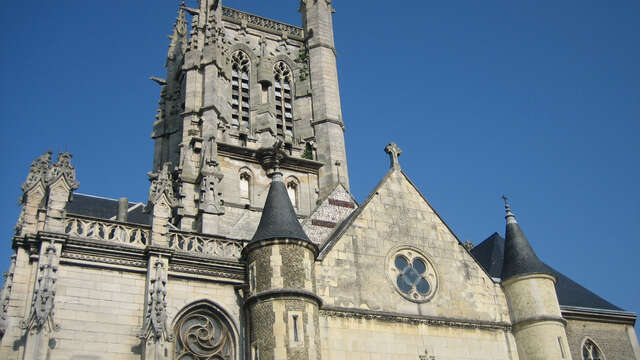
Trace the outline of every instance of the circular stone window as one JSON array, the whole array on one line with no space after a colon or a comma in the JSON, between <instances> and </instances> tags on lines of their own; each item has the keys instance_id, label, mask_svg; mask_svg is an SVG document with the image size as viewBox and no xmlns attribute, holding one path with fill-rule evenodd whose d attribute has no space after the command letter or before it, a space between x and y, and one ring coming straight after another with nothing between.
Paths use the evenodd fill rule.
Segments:
<instances>
[{"instance_id":1,"label":"circular stone window","mask_svg":"<svg viewBox=\"0 0 640 360\"><path fill-rule=\"evenodd\" d=\"M433 266L426 256L421 253L417 250L412 248L404 248L394 251L387 257L388 271L389 278L398 292L405 298L414 302L426 302L432 298L437 288L437 278L435 270Z\"/></svg>"}]
</instances>

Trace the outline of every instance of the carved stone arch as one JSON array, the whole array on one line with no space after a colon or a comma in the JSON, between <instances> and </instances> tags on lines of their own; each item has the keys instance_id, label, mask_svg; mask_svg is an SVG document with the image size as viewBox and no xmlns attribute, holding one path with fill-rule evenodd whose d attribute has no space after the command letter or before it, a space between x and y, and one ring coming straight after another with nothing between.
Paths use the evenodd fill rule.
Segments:
<instances>
[{"instance_id":1,"label":"carved stone arch","mask_svg":"<svg viewBox=\"0 0 640 360\"><path fill-rule=\"evenodd\" d=\"M295 73L296 75L299 70L299 65L294 61L292 59L285 55L278 55L273 58L271 66L272 68L276 64L281 61L287 64L291 70L294 75L292 78L292 85L291 83L293 94L296 94L295 90L296 84L297 83Z\"/></svg>"},{"instance_id":2,"label":"carved stone arch","mask_svg":"<svg viewBox=\"0 0 640 360\"><path fill-rule=\"evenodd\" d=\"M242 346L238 323L233 318L224 308L215 302L208 299L202 299L193 302L183 307L175 316L171 325L175 340L172 359L179 360L181 355L188 353L188 348L183 347L188 334L196 328L203 329L198 325L204 325L208 321L210 326L219 326L218 336L211 339L213 343L220 345L223 336L228 336L227 340L230 352L225 355L221 354L218 355L220 359L229 360L240 360L242 353ZM215 355L217 351L224 351L224 346L212 347L212 352L200 358L196 357L194 359L201 360L208 359ZM202 336L201 332L198 336ZM215 332L212 336L216 336Z\"/></svg>"},{"instance_id":3,"label":"carved stone arch","mask_svg":"<svg viewBox=\"0 0 640 360\"><path fill-rule=\"evenodd\" d=\"M229 54L233 54L237 51L240 50L247 54L250 60L251 64L251 69L250 73L251 79L250 78L252 86L257 83L257 67L259 62L259 58L251 47L243 43L239 43L232 45L229 49Z\"/></svg>"},{"instance_id":4,"label":"carved stone arch","mask_svg":"<svg viewBox=\"0 0 640 360\"><path fill-rule=\"evenodd\" d=\"M593 359L602 360L606 360L606 356L602 350L602 347L595 342L592 338L587 336L582 340L581 345L579 351L579 360L586 359L591 360L591 358L585 356L585 349L589 349L591 355L595 354L593 352L594 347L599 357Z\"/></svg>"}]
</instances>

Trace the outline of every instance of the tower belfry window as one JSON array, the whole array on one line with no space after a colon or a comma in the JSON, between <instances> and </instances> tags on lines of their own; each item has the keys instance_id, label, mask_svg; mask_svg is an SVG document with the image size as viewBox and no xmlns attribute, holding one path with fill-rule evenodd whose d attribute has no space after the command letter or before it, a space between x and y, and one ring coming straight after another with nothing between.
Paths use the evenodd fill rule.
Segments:
<instances>
[{"instance_id":1,"label":"tower belfry window","mask_svg":"<svg viewBox=\"0 0 640 360\"><path fill-rule=\"evenodd\" d=\"M232 105L232 128L238 128L243 127L248 129L250 125L250 61L248 55L244 52L239 50L232 54L232 97L231 101Z\"/></svg>"},{"instance_id":2,"label":"tower belfry window","mask_svg":"<svg viewBox=\"0 0 640 360\"><path fill-rule=\"evenodd\" d=\"M284 139L287 137L293 137L294 132L293 125L293 117L292 72L289 66L284 61L278 61L274 67L274 74L275 82L274 87L276 110L277 125L276 128L278 137Z\"/></svg>"}]
</instances>

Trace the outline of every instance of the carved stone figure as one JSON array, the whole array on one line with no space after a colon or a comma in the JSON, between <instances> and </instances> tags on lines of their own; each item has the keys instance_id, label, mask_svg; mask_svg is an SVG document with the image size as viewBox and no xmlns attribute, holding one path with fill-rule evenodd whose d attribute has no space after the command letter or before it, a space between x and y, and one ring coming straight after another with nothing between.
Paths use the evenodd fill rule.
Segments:
<instances>
[{"instance_id":1,"label":"carved stone figure","mask_svg":"<svg viewBox=\"0 0 640 360\"><path fill-rule=\"evenodd\" d=\"M47 185L53 184L57 180L61 177L64 177L67 182L71 187L71 191L77 189L80 183L76 181L76 170L71 163L71 159L72 155L66 152L58 153L58 161L52 165L47 176Z\"/></svg>"},{"instance_id":2,"label":"carved stone figure","mask_svg":"<svg viewBox=\"0 0 640 360\"><path fill-rule=\"evenodd\" d=\"M49 171L51 167L51 157L52 151L47 151L46 153L40 156L32 162L29 173L25 181L21 187L22 190L25 194L41 181L44 182L46 181ZM20 199L19 203L23 204L26 199L23 193Z\"/></svg>"},{"instance_id":3,"label":"carved stone figure","mask_svg":"<svg viewBox=\"0 0 640 360\"><path fill-rule=\"evenodd\" d=\"M149 295L147 304L148 306L145 318L145 325L143 332L145 338L153 337L155 340L172 341L173 338L168 329L167 322L167 303L166 299L167 293L166 287L167 283L167 274L164 263L158 260L154 265L155 276L150 281Z\"/></svg>"},{"instance_id":4,"label":"carved stone figure","mask_svg":"<svg viewBox=\"0 0 640 360\"><path fill-rule=\"evenodd\" d=\"M30 313L26 320L21 322L21 328L29 330L46 330L49 332L57 330L57 326L54 322L54 303L56 291L56 286L58 266L58 254L54 245L48 244L40 262L38 278L31 305Z\"/></svg>"},{"instance_id":5,"label":"carved stone figure","mask_svg":"<svg viewBox=\"0 0 640 360\"><path fill-rule=\"evenodd\" d=\"M159 173L148 173L149 178L152 183L151 184L148 201L148 207L157 203L164 194L171 205L174 205L176 202L170 170L171 163L165 163Z\"/></svg>"}]
</instances>

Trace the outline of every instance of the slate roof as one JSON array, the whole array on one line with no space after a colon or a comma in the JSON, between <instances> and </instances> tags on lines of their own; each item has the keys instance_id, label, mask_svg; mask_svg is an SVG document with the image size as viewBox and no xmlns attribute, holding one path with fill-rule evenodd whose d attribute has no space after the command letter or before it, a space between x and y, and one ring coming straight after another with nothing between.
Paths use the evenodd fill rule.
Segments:
<instances>
[{"instance_id":1,"label":"slate roof","mask_svg":"<svg viewBox=\"0 0 640 360\"><path fill-rule=\"evenodd\" d=\"M514 215L508 210L506 230L502 273L501 278L505 280L515 276L528 274L545 273L549 272L546 266L537 256L523 232L520 226L516 221Z\"/></svg>"},{"instance_id":2,"label":"slate roof","mask_svg":"<svg viewBox=\"0 0 640 360\"><path fill-rule=\"evenodd\" d=\"M117 215L118 207L118 200L77 193L74 193L72 198L67 204L65 209L68 213L83 216L109 220L114 220ZM140 203L130 202L127 218L127 222L144 225L151 225L151 214L143 212L144 204Z\"/></svg>"},{"instance_id":3,"label":"slate roof","mask_svg":"<svg viewBox=\"0 0 640 360\"><path fill-rule=\"evenodd\" d=\"M298 220L292 204L284 184L282 181L274 178L271 183L260 221L256 232L253 237L252 242L276 238L285 239L296 239L311 242L303 230L301 225Z\"/></svg>"},{"instance_id":4,"label":"slate roof","mask_svg":"<svg viewBox=\"0 0 640 360\"><path fill-rule=\"evenodd\" d=\"M556 289L560 306L567 306L606 310L623 311L624 310L607 301L579 284L550 266L546 264L542 263L545 268L546 272L551 274L557 278ZM495 233L473 248L471 252L478 261L492 277L499 278L501 277L504 254L505 239L497 233Z\"/></svg>"}]
</instances>

